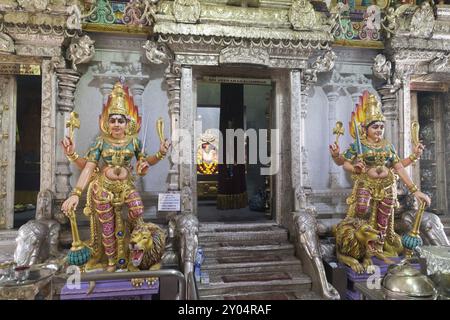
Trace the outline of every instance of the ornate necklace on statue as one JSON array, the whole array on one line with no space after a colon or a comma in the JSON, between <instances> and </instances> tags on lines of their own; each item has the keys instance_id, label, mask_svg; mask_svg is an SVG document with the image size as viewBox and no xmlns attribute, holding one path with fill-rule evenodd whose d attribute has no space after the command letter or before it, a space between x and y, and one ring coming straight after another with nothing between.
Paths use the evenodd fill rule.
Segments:
<instances>
[{"instance_id":1,"label":"ornate necklace on statue","mask_svg":"<svg viewBox=\"0 0 450 320\"><path fill-rule=\"evenodd\" d=\"M133 136L125 136L124 138L120 139L115 138L108 136L104 136L104 139L109 143L118 146L122 146L127 144L131 141L132 137Z\"/></svg>"}]
</instances>

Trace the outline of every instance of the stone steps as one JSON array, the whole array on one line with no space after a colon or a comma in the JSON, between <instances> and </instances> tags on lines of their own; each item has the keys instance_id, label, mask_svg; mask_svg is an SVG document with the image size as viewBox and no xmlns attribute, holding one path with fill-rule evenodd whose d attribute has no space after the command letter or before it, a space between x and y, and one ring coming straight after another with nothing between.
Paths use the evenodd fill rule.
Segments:
<instances>
[{"instance_id":1,"label":"stone steps","mask_svg":"<svg viewBox=\"0 0 450 320\"><path fill-rule=\"evenodd\" d=\"M288 240L288 232L272 222L261 222L259 223L204 223L199 226L199 245L203 250L205 259L201 267L201 272L209 275L209 283L197 283L200 299L227 300L242 300L281 299L285 300L294 299L307 299L313 296L311 289L312 285L310 277L302 272L302 263L295 255L295 247Z\"/></svg>"},{"instance_id":2,"label":"stone steps","mask_svg":"<svg viewBox=\"0 0 450 320\"><path fill-rule=\"evenodd\" d=\"M4 241L14 241L18 234L18 230L12 229L10 230L0 230L0 243Z\"/></svg>"},{"instance_id":3,"label":"stone steps","mask_svg":"<svg viewBox=\"0 0 450 320\"><path fill-rule=\"evenodd\" d=\"M228 243L224 244L219 243L218 245L210 246L211 245L202 246L205 256L212 258L213 257L229 257L238 255L253 256L266 255L275 253L279 255L294 255L295 251L293 244L287 243L279 243L272 245L268 245L270 244L244 246L237 244L236 245Z\"/></svg>"},{"instance_id":4,"label":"stone steps","mask_svg":"<svg viewBox=\"0 0 450 320\"><path fill-rule=\"evenodd\" d=\"M206 258L202 266L202 271L206 271L210 275L227 273L225 274L234 274L256 272L288 272L292 270L296 270L301 271L302 269L301 263L295 256L284 256L280 259L275 259L263 261L252 261L242 262L244 257L238 257L235 262L228 261L228 263L220 263L224 261L213 258Z\"/></svg>"},{"instance_id":5,"label":"stone steps","mask_svg":"<svg viewBox=\"0 0 450 320\"><path fill-rule=\"evenodd\" d=\"M272 230L268 229L261 231L246 231L235 231L225 232L215 231L199 232L199 243L203 243L211 241L216 242L221 242L219 241L228 242L233 242L238 241L240 242L248 240L262 240L287 241L287 230Z\"/></svg>"},{"instance_id":6,"label":"stone steps","mask_svg":"<svg viewBox=\"0 0 450 320\"><path fill-rule=\"evenodd\" d=\"M230 276L229 282L218 281L207 284L197 284L200 296L235 294L261 292L285 291L308 292L311 290L311 281L310 277L304 274L298 277L290 278L286 276L273 280L279 274L270 273L270 275L263 273L253 273L249 274L241 274L242 278L231 278ZM244 280L246 276L250 277L250 275L254 276L248 281ZM255 280L259 276L259 281ZM239 279L242 281L235 281Z\"/></svg>"},{"instance_id":7,"label":"stone steps","mask_svg":"<svg viewBox=\"0 0 450 320\"><path fill-rule=\"evenodd\" d=\"M291 291L271 291L269 292L259 292L247 293L233 294L213 295L209 295L201 296L201 300L324 300L319 295L312 291L301 292Z\"/></svg>"}]
</instances>

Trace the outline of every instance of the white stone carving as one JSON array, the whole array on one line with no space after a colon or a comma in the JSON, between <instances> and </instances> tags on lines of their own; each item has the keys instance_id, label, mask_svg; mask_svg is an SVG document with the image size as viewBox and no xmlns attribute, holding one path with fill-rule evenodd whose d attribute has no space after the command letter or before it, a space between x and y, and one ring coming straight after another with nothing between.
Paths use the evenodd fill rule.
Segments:
<instances>
[{"instance_id":1,"label":"white stone carving","mask_svg":"<svg viewBox=\"0 0 450 320\"><path fill-rule=\"evenodd\" d=\"M288 13L289 20L295 30L307 30L320 29L321 25L321 20L319 14L315 12L315 11L311 3L307 0L294 0Z\"/></svg>"},{"instance_id":2,"label":"white stone carving","mask_svg":"<svg viewBox=\"0 0 450 320\"><path fill-rule=\"evenodd\" d=\"M170 62L169 61L173 60L173 55L167 45L153 41L148 40L143 47L146 50L145 54L147 58L151 63L158 64L167 64Z\"/></svg>"},{"instance_id":3,"label":"white stone carving","mask_svg":"<svg viewBox=\"0 0 450 320\"><path fill-rule=\"evenodd\" d=\"M419 37L423 37L427 38L431 36L435 22L435 18L434 15L433 10L428 1L424 1L421 5L415 12L411 20L410 29L412 36Z\"/></svg>"},{"instance_id":4,"label":"white stone carving","mask_svg":"<svg viewBox=\"0 0 450 320\"><path fill-rule=\"evenodd\" d=\"M42 11L46 9L49 3L49 0L17 0L19 6L29 11Z\"/></svg>"},{"instance_id":5,"label":"white stone carving","mask_svg":"<svg viewBox=\"0 0 450 320\"><path fill-rule=\"evenodd\" d=\"M388 85L391 84L391 79L390 81L391 73L391 62L388 60L386 58L383 54L378 54L374 59L373 70L373 74L377 77L386 80Z\"/></svg>"},{"instance_id":6,"label":"white stone carving","mask_svg":"<svg viewBox=\"0 0 450 320\"><path fill-rule=\"evenodd\" d=\"M177 22L188 23L196 23L200 17L201 7L199 0L175 0L173 4L173 13L175 18Z\"/></svg>"},{"instance_id":7,"label":"white stone carving","mask_svg":"<svg viewBox=\"0 0 450 320\"><path fill-rule=\"evenodd\" d=\"M72 62L72 68L77 72L77 65L80 64L89 62L93 58L95 54L95 50L94 45L95 41L91 40L87 34L81 37L77 37L73 38L69 47L67 54L67 59Z\"/></svg>"},{"instance_id":8,"label":"white stone carving","mask_svg":"<svg viewBox=\"0 0 450 320\"><path fill-rule=\"evenodd\" d=\"M0 32L0 52L2 52L13 53L15 49L14 42L12 38L6 34Z\"/></svg>"},{"instance_id":9,"label":"white stone carving","mask_svg":"<svg viewBox=\"0 0 450 320\"><path fill-rule=\"evenodd\" d=\"M250 46L240 46L236 47L232 46L223 49L220 53L219 58L219 64L231 64L235 63L252 64L267 66L269 66L270 62L268 53L266 49Z\"/></svg>"},{"instance_id":10,"label":"white stone carving","mask_svg":"<svg viewBox=\"0 0 450 320\"><path fill-rule=\"evenodd\" d=\"M55 100L54 93L56 92L55 83L55 76L51 60L46 59L42 63L42 96L41 119L41 170L40 168L41 175L40 188L41 190L48 189L54 192L55 190L55 182L54 184L55 174L54 169L56 168L55 157L56 152L54 143L55 139L55 126L54 122L55 116L55 107L53 101Z\"/></svg>"},{"instance_id":11,"label":"white stone carving","mask_svg":"<svg viewBox=\"0 0 450 320\"><path fill-rule=\"evenodd\" d=\"M431 62L430 60L429 68L429 72L440 72L444 71L449 68L449 63L450 53L439 52L437 55Z\"/></svg>"},{"instance_id":12,"label":"white stone carving","mask_svg":"<svg viewBox=\"0 0 450 320\"><path fill-rule=\"evenodd\" d=\"M67 28L73 30L81 30L81 26L82 16L81 11L78 5L74 4L70 6L66 8L66 10L69 15L67 19L66 24Z\"/></svg>"}]
</instances>

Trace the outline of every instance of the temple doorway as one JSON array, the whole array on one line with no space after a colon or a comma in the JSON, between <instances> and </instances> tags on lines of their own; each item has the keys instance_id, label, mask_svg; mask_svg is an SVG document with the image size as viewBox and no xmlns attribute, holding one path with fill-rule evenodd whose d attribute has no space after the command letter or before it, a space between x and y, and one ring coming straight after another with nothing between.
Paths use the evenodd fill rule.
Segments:
<instances>
[{"instance_id":1,"label":"temple doorway","mask_svg":"<svg viewBox=\"0 0 450 320\"><path fill-rule=\"evenodd\" d=\"M420 127L419 138L426 147L420 160L413 169L418 181L420 176L420 189L431 197L431 206L428 210L439 215L448 214L450 211L450 204L449 200L450 192L450 183L449 154L450 138L448 120L449 110L450 110L447 91L433 91L411 91L412 119L418 119Z\"/></svg>"},{"instance_id":2,"label":"temple doorway","mask_svg":"<svg viewBox=\"0 0 450 320\"><path fill-rule=\"evenodd\" d=\"M219 80L206 77L197 83L197 121L201 122L202 132L196 142L198 213L198 217L201 222L214 221L228 222L239 221L256 221L272 219L271 200L271 176L261 175L261 169L264 165L259 160L260 146L267 145L267 155L270 151L271 106L273 88L270 80L223 78Z\"/></svg>"},{"instance_id":3,"label":"temple doorway","mask_svg":"<svg viewBox=\"0 0 450 320\"><path fill-rule=\"evenodd\" d=\"M14 228L18 228L29 220L35 218L35 208L37 197L40 187L40 159L41 137L41 76L30 76L16 76L17 86L16 137L15 176L14 201Z\"/></svg>"}]
</instances>

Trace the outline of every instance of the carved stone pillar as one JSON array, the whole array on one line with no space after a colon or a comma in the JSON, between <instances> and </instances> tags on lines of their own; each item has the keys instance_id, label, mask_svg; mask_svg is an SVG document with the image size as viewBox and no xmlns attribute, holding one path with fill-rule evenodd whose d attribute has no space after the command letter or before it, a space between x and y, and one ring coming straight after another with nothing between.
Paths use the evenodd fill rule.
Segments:
<instances>
[{"instance_id":1,"label":"carved stone pillar","mask_svg":"<svg viewBox=\"0 0 450 320\"><path fill-rule=\"evenodd\" d=\"M385 126L385 136L386 140L390 141L394 146L398 147L398 121L399 113L398 115L397 95L393 91L391 85L385 85L377 90L381 96L382 110L384 115L386 119Z\"/></svg>"},{"instance_id":2,"label":"carved stone pillar","mask_svg":"<svg viewBox=\"0 0 450 320\"><path fill-rule=\"evenodd\" d=\"M130 85L130 90L135 104L142 113L142 96L145 89L145 87L143 84L132 81Z\"/></svg>"},{"instance_id":3,"label":"carved stone pillar","mask_svg":"<svg viewBox=\"0 0 450 320\"><path fill-rule=\"evenodd\" d=\"M398 154L400 158L404 158L408 156L412 151L411 134L411 103L410 82L410 78L411 77L407 76L403 78L401 89L398 92L400 104L398 105L403 105L399 114L399 143L397 149ZM405 168L410 177L412 172L411 165Z\"/></svg>"},{"instance_id":4,"label":"carved stone pillar","mask_svg":"<svg viewBox=\"0 0 450 320\"><path fill-rule=\"evenodd\" d=\"M103 97L103 104L104 106L107 102L109 94L111 93L113 88L114 82L114 80L110 78L102 78L101 81L100 87L100 91Z\"/></svg>"},{"instance_id":5,"label":"carved stone pillar","mask_svg":"<svg viewBox=\"0 0 450 320\"><path fill-rule=\"evenodd\" d=\"M291 110L290 114L291 118L290 120L291 136L291 171L293 190L295 190L295 211L299 211L300 209L305 207L305 203L301 203L303 198L304 198L302 168L303 170L302 159L302 134L303 136L301 118L302 103L301 86L301 75L300 70L295 69L290 71L290 102Z\"/></svg>"},{"instance_id":6,"label":"carved stone pillar","mask_svg":"<svg viewBox=\"0 0 450 320\"><path fill-rule=\"evenodd\" d=\"M180 123L180 88L181 70L179 65L173 64L166 71L165 76L165 80L167 85L167 89L169 104L169 113L170 119L171 133L179 129ZM179 158L179 155L173 155L179 149L174 147L168 158L170 163L169 174L169 182L168 191L179 191L180 189L179 170L179 164L174 162L174 157ZM171 143L175 143L173 139Z\"/></svg>"},{"instance_id":7,"label":"carved stone pillar","mask_svg":"<svg viewBox=\"0 0 450 320\"><path fill-rule=\"evenodd\" d=\"M196 140L194 123L196 111L194 103L193 81L192 68L189 66L183 66L181 69L180 105L180 117L179 126L184 136L180 137L183 141L178 141L181 147L180 154L180 160L181 202L181 209L182 213L194 213L195 208L197 208L197 195L196 186L197 180L196 171L194 146Z\"/></svg>"},{"instance_id":8,"label":"carved stone pillar","mask_svg":"<svg viewBox=\"0 0 450 320\"><path fill-rule=\"evenodd\" d=\"M68 69L58 68L56 72L58 83L57 113L56 118L57 127L56 138L56 150L57 148L56 157L56 187L55 199L65 199L71 190L70 183L71 170L70 172L69 162L65 156L63 151L59 143L64 137L68 135L67 129L65 125L66 121L70 118L70 114L74 108L74 95L76 88L76 86L80 78L80 74L72 69Z\"/></svg>"},{"instance_id":9,"label":"carved stone pillar","mask_svg":"<svg viewBox=\"0 0 450 320\"><path fill-rule=\"evenodd\" d=\"M312 83L302 79L301 88L301 111L300 115L301 115L300 119L301 137L301 153L302 173L302 177L303 187L306 191L307 196L311 191L311 184L308 167L308 151L306 147L305 139L306 135L306 127L307 109L309 98L309 93Z\"/></svg>"},{"instance_id":10,"label":"carved stone pillar","mask_svg":"<svg viewBox=\"0 0 450 320\"><path fill-rule=\"evenodd\" d=\"M52 60L46 59L42 61L41 69L42 71L42 88L41 121L41 153L40 160L41 164L40 171L40 191L48 189L55 193L56 151L56 105L55 103L56 99L55 95L56 91L56 75L54 71Z\"/></svg>"},{"instance_id":11,"label":"carved stone pillar","mask_svg":"<svg viewBox=\"0 0 450 320\"><path fill-rule=\"evenodd\" d=\"M359 102L359 99L363 90L361 87L355 86L349 86L346 88L351 97L353 103L352 107L352 111L355 108L356 104L360 103Z\"/></svg>"},{"instance_id":12,"label":"carved stone pillar","mask_svg":"<svg viewBox=\"0 0 450 320\"><path fill-rule=\"evenodd\" d=\"M336 104L339 97L339 87L334 85L328 85L323 88L327 96L329 102L328 109L328 125L329 141L333 141L334 139L332 132L336 122ZM336 189L340 187L339 178L339 168L335 164L332 158L329 156L329 173L330 189Z\"/></svg>"}]
</instances>

